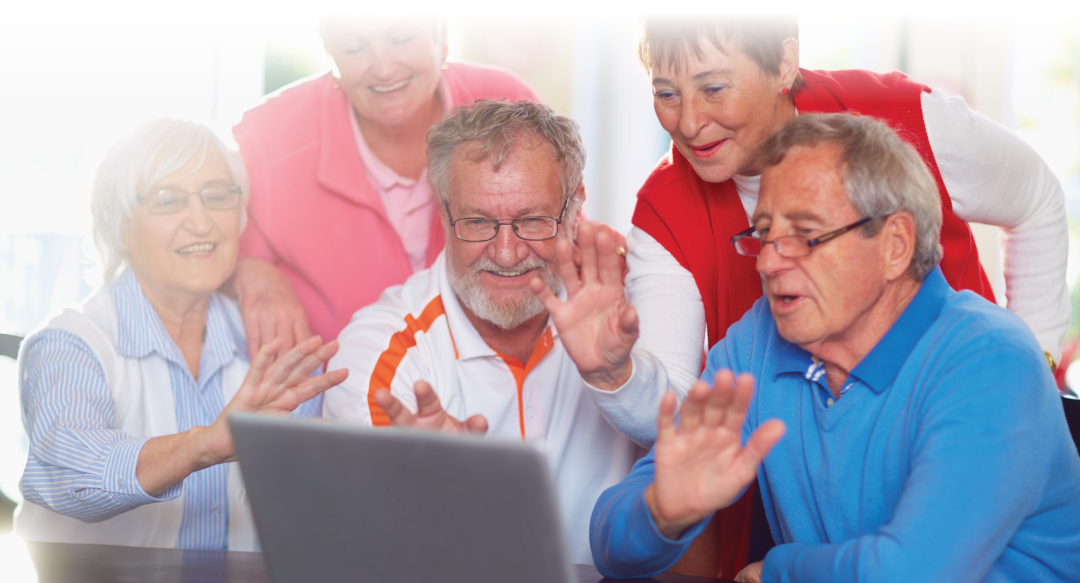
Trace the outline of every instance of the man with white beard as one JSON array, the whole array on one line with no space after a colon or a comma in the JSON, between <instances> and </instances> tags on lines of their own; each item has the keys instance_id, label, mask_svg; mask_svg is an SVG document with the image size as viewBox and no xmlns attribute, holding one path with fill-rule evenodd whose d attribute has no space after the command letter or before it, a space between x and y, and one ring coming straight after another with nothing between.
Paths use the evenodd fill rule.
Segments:
<instances>
[{"instance_id":1,"label":"man with white beard","mask_svg":"<svg viewBox=\"0 0 1080 583\"><path fill-rule=\"evenodd\" d=\"M416 273L402 285L388 289L377 302L358 311L339 337L340 348L329 369L349 368L348 380L325 394L324 415L331 419L377 426L406 425L448 432L485 432L488 436L543 442L552 469L572 562L592 564L588 533L591 511L600 493L629 473L637 448L608 422L596 403L611 399L611 394L589 386L564 348L564 341L577 348L574 357L586 372L603 356L570 324L563 327L571 337L561 336L529 285L536 276L556 293L563 293L565 279L572 297L584 289L616 289L610 297L590 296L608 304L626 303L620 286L601 285L622 277L611 232L591 224L577 225L585 195L582 179L585 155L576 123L536 103L482 101L456 108L428 133L428 175L443 221L447 247L430 269ZM582 267L580 275L574 270L574 253Z\"/></svg>"}]
</instances>

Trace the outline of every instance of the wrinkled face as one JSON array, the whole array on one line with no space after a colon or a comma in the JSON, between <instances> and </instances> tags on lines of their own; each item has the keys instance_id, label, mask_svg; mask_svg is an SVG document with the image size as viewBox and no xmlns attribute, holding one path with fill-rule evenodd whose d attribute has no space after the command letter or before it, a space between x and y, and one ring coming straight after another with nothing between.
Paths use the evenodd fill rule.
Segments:
<instances>
[{"instance_id":1,"label":"wrinkled face","mask_svg":"<svg viewBox=\"0 0 1080 583\"><path fill-rule=\"evenodd\" d=\"M765 72L732 42L725 43L726 54L705 37L698 40L703 52L700 59L689 53L681 69L663 64L651 71L655 111L661 125L670 135L674 144L702 179L711 182L725 181L735 174L755 175L760 173L760 165L754 154L759 145L778 130L792 112L789 98L780 96L784 85L780 77Z\"/></svg>"},{"instance_id":2,"label":"wrinkled face","mask_svg":"<svg viewBox=\"0 0 1080 583\"><path fill-rule=\"evenodd\" d=\"M888 282L882 232L871 238L865 238L859 228L812 248L808 257L782 258L773 245L765 245L757 261L757 269L764 277L766 292L780 335L813 353L824 343L841 343L860 334L873 324L867 315L882 296ZM793 148L778 165L766 169L762 174L761 189L753 221L765 241L788 235L801 235L811 239L845 226L862 218L848 200L838 170L840 150L831 144L809 148Z\"/></svg>"},{"instance_id":3,"label":"wrinkled face","mask_svg":"<svg viewBox=\"0 0 1080 583\"><path fill-rule=\"evenodd\" d=\"M186 208L171 214L150 214L145 201L136 205L127 235L126 248L129 263L141 282L163 293L206 295L219 288L231 275L236 263L240 226L240 207L222 210L206 209L197 194L189 197ZM142 189L143 193L165 188L173 188L195 193L214 185L234 185L232 176L224 158L218 150L211 145L203 162L198 153L181 169Z\"/></svg>"},{"instance_id":4,"label":"wrinkled face","mask_svg":"<svg viewBox=\"0 0 1080 583\"><path fill-rule=\"evenodd\" d=\"M445 38L437 41L435 25L432 21L389 19L375 17L355 20L342 20L327 26L324 33L324 43L336 66L341 87L345 90L358 116L378 124L393 127L411 120L425 106L437 106L436 94L441 68L447 53Z\"/></svg>"},{"instance_id":5,"label":"wrinkled face","mask_svg":"<svg viewBox=\"0 0 1080 583\"><path fill-rule=\"evenodd\" d=\"M554 269L556 239L567 235L565 216L557 237L542 241L527 241L520 239L509 225L501 225L494 239L483 242L469 242L458 239L446 223L448 265L452 287L463 305L479 317L504 329L512 329L544 311L543 306L527 286L531 278L536 273L557 294L563 286ZM475 163L467 159L468 144L460 148L451 164L449 191L449 210L453 221L462 218L494 218L503 221L530 216L559 216L564 204L559 176L559 168L550 147L544 142L533 140L517 147L496 173L488 160Z\"/></svg>"}]
</instances>

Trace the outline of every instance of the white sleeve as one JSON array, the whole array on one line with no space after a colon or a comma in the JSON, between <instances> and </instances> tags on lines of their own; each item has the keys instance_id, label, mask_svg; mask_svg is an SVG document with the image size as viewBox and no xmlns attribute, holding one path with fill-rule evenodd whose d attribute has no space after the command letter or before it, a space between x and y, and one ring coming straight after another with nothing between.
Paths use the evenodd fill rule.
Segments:
<instances>
[{"instance_id":1,"label":"white sleeve","mask_svg":"<svg viewBox=\"0 0 1080 583\"><path fill-rule=\"evenodd\" d=\"M614 391L605 391L589 386L590 394L606 418L621 432L639 444L650 446L656 439L656 418L661 397L668 390L675 392L680 402L700 375L706 334L704 308L694 277L655 239L637 227L632 227L626 236L628 274L625 281L628 300L638 311L640 336L632 352L633 372L626 384Z\"/></svg>"},{"instance_id":2,"label":"white sleeve","mask_svg":"<svg viewBox=\"0 0 1080 583\"><path fill-rule=\"evenodd\" d=\"M946 97L940 90L922 94L923 114L930 145L952 202L955 214L963 220L1001 227L1007 307L1027 323L1043 349L1058 360L1071 312L1065 273L1068 253L1068 230L1064 206L1064 195L1058 179L1034 150L1010 131L969 108L961 97Z\"/></svg>"},{"instance_id":3,"label":"white sleeve","mask_svg":"<svg viewBox=\"0 0 1080 583\"><path fill-rule=\"evenodd\" d=\"M681 399L700 376L706 331L704 306L693 275L686 269L656 240L641 229L632 226L627 236L627 263L629 271L626 281L628 300L637 310L640 323L640 336L637 346L641 352L650 354L658 359L667 373L670 387Z\"/></svg>"}]
</instances>

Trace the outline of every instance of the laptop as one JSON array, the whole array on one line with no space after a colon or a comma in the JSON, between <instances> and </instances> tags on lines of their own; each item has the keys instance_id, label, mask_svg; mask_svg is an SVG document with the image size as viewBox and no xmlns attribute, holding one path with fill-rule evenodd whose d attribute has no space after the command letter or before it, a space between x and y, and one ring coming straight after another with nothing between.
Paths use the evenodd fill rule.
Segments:
<instances>
[{"instance_id":1,"label":"laptop","mask_svg":"<svg viewBox=\"0 0 1080 583\"><path fill-rule=\"evenodd\" d=\"M370 582L571 583L574 579L567 554L550 472L544 455L532 446L514 442L404 430L390 430L239 414L230 418L236 451L270 577L275 583Z\"/></svg>"}]
</instances>

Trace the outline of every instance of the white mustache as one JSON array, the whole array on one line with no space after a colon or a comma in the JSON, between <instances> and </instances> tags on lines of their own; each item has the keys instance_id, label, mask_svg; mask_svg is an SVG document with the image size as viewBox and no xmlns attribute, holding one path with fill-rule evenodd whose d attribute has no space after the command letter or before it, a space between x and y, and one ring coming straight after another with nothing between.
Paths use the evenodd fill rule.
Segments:
<instances>
[{"instance_id":1,"label":"white mustache","mask_svg":"<svg viewBox=\"0 0 1080 583\"><path fill-rule=\"evenodd\" d=\"M537 257L531 257L523 260L511 267L502 267L489 258L483 257L473 264L469 270L473 273L479 273L485 271L508 272L523 272L535 269L543 269L548 266L548 262Z\"/></svg>"}]
</instances>

